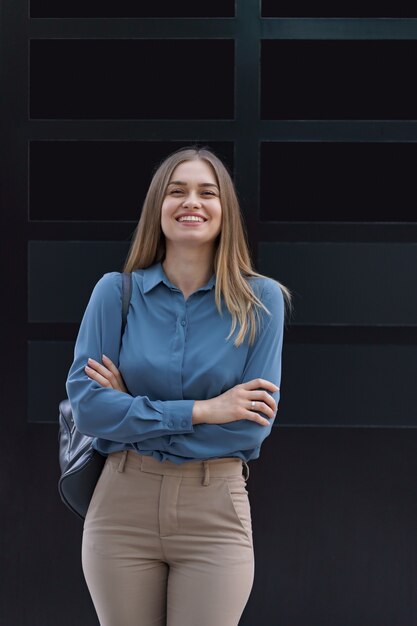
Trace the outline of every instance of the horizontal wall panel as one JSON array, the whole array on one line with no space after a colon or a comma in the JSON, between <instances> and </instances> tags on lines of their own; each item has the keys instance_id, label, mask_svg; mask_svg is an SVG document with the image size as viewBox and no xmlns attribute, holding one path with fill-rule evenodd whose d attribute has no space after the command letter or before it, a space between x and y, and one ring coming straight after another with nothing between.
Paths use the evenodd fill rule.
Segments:
<instances>
[{"instance_id":1,"label":"horizontal wall panel","mask_svg":"<svg viewBox=\"0 0 417 626\"><path fill-rule=\"evenodd\" d=\"M29 143L30 153L29 215L31 220L78 221L102 220L122 221L126 220L135 221L139 220L142 207L152 176L155 166L171 153L190 144L183 142L94 141L33 141ZM233 142L210 142L210 148L233 170Z\"/></svg>"},{"instance_id":2,"label":"horizontal wall panel","mask_svg":"<svg viewBox=\"0 0 417 626\"><path fill-rule=\"evenodd\" d=\"M74 355L74 342L62 341L28 341L28 409L27 418L29 422L58 422L59 402L67 397L65 383Z\"/></svg>"},{"instance_id":3,"label":"horizontal wall panel","mask_svg":"<svg viewBox=\"0 0 417 626\"><path fill-rule=\"evenodd\" d=\"M262 41L261 66L261 118L266 119L315 119L319 120L342 119L416 119L417 103L417 92L411 79L417 62L417 40L366 40L362 41L348 40L301 40L266 40Z\"/></svg>"},{"instance_id":4,"label":"horizontal wall panel","mask_svg":"<svg viewBox=\"0 0 417 626\"><path fill-rule=\"evenodd\" d=\"M101 241L97 242L85 241L81 242L51 241L30 241L28 252L28 273L29 277L28 310L28 322L80 322L94 286L104 273L112 271L122 271L128 252L130 242Z\"/></svg>"},{"instance_id":5,"label":"horizontal wall panel","mask_svg":"<svg viewBox=\"0 0 417 626\"><path fill-rule=\"evenodd\" d=\"M417 345L360 345L348 344L328 345L287 343L283 349L283 367L281 383L281 398L277 416L278 423L282 425L369 426L417 426L417 387L415 383L417 368Z\"/></svg>"},{"instance_id":6,"label":"horizontal wall panel","mask_svg":"<svg viewBox=\"0 0 417 626\"><path fill-rule=\"evenodd\" d=\"M262 16L267 17L348 17L357 18L374 17L378 18L385 17L413 17L417 16L417 9L409 2L378 2L377 4L369 2L354 3L350 2L340 2L336 3L323 0L319 2L312 3L305 0L302 2L281 2L277 0L261 0L262 8Z\"/></svg>"},{"instance_id":7,"label":"horizontal wall panel","mask_svg":"<svg viewBox=\"0 0 417 626\"><path fill-rule=\"evenodd\" d=\"M274 277L292 290L294 294L293 324L334 325L417 325L417 244L375 243L284 243L262 242L259 247L258 265L262 273ZM29 291L28 296L28 318L30 322L79 322L95 281L106 271L121 271L128 252L129 242L100 242L30 241L28 253Z\"/></svg>"},{"instance_id":8,"label":"horizontal wall panel","mask_svg":"<svg viewBox=\"0 0 417 626\"><path fill-rule=\"evenodd\" d=\"M294 292L294 311L292 323L306 325L355 325L366 326L380 325L417 326L417 243L325 243L289 243L261 242L259 246L258 264L260 272L277 279Z\"/></svg>"},{"instance_id":9,"label":"horizontal wall panel","mask_svg":"<svg viewBox=\"0 0 417 626\"><path fill-rule=\"evenodd\" d=\"M234 117L234 40L164 39L125 39L111 40L51 39L40 40L32 39L30 43L30 118L55 119L230 119Z\"/></svg>"},{"instance_id":10,"label":"horizontal wall panel","mask_svg":"<svg viewBox=\"0 0 417 626\"><path fill-rule=\"evenodd\" d=\"M275 426L317 426L417 426L417 415L415 409L417 402L417 389L414 383L414 375L417 370L417 348L413 346L329 345L295 344L285 343L283 351L283 367L281 385L281 397ZM66 395L65 382L73 357L74 342L30 341L28 345L28 419L33 422L57 422L58 404ZM46 375L48 379L48 398L44 393Z\"/></svg>"},{"instance_id":11,"label":"horizontal wall panel","mask_svg":"<svg viewBox=\"0 0 417 626\"><path fill-rule=\"evenodd\" d=\"M261 173L260 194L261 220L274 221L386 222L417 221L415 189L415 175L417 159L417 142L348 142L314 141L274 142L261 143Z\"/></svg>"},{"instance_id":12,"label":"horizontal wall panel","mask_svg":"<svg viewBox=\"0 0 417 626\"><path fill-rule=\"evenodd\" d=\"M62 0L58 3L54 0L30 0L30 11L31 17L61 17L65 18L74 17L87 17L91 18L110 17L207 17L230 17L234 15L234 0L212 0L208 3L197 3L193 0L178 0L174 3L170 0L154 0L150 2L137 2L137 0L118 0L118 2L97 0Z\"/></svg>"}]
</instances>

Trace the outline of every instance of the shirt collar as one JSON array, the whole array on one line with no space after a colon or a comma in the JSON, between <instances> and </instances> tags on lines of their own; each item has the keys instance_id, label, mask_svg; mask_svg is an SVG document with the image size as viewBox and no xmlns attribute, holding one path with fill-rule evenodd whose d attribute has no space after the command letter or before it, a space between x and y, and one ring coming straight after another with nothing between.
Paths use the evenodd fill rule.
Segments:
<instances>
[{"instance_id":1,"label":"shirt collar","mask_svg":"<svg viewBox=\"0 0 417 626\"><path fill-rule=\"evenodd\" d=\"M162 266L162 262L160 261L144 270L143 281L143 292L146 294L161 282L162 282L171 289L178 289L178 287L171 282L167 277ZM214 272L206 284L198 289L197 291L202 291L200 290L209 291L215 284L215 274Z\"/></svg>"}]
</instances>

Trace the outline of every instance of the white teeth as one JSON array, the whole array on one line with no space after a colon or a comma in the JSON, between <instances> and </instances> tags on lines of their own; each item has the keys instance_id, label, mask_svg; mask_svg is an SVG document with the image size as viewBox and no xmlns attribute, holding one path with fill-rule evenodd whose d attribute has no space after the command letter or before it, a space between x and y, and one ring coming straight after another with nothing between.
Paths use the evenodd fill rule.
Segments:
<instances>
[{"instance_id":1,"label":"white teeth","mask_svg":"<svg viewBox=\"0 0 417 626\"><path fill-rule=\"evenodd\" d=\"M177 219L179 220L176 221L193 221L204 222L204 219L200 217L194 216L183 216Z\"/></svg>"}]
</instances>

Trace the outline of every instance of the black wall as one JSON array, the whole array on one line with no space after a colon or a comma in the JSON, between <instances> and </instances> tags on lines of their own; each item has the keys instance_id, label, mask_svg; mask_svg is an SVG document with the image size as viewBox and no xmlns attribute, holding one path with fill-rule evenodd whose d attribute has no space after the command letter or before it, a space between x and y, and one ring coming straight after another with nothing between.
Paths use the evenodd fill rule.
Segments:
<instances>
[{"instance_id":1,"label":"black wall","mask_svg":"<svg viewBox=\"0 0 417 626\"><path fill-rule=\"evenodd\" d=\"M417 12L400 2L372 9L372 4L297 3L249 0L199 2L120 2L31 0L4 0L0 6L1 134L0 153L1 191L2 381L1 558L0 624L6 626L92 626L98 623L83 579L80 562L81 525L58 499L57 416L80 320L95 281L106 271L121 270L154 166L173 149L196 142L212 147L232 170L244 213L256 269L281 281L294 292L294 313L285 330L280 405L276 424L257 461L251 463L248 487L252 505L256 562L255 586L241 621L242 626L408 626L417 625L417 383L417 218L415 184L417 157L417 95L414 76L417 63Z\"/></svg>"}]
</instances>

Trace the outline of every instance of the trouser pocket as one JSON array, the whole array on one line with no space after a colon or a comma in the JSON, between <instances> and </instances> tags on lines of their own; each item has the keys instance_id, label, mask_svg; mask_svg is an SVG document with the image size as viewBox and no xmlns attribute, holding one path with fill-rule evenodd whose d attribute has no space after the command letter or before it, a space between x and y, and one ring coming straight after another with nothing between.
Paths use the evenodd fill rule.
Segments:
<instances>
[{"instance_id":1,"label":"trouser pocket","mask_svg":"<svg viewBox=\"0 0 417 626\"><path fill-rule=\"evenodd\" d=\"M235 515L236 519L248 537L252 542L252 529L251 510L248 492L246 486L245 478L243 476L233 477L226 478L227 489L230 503Z\"/></svg>"}]
</instances>

